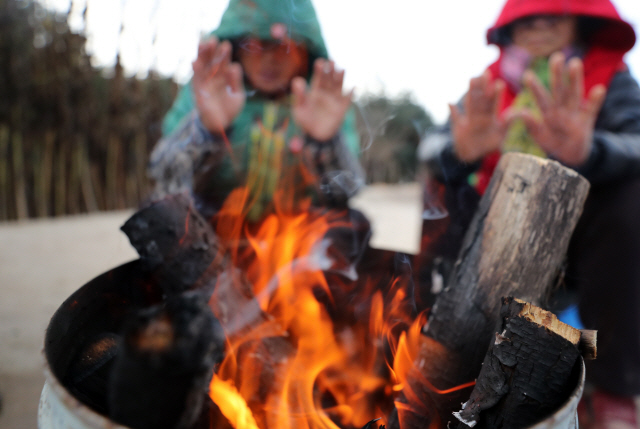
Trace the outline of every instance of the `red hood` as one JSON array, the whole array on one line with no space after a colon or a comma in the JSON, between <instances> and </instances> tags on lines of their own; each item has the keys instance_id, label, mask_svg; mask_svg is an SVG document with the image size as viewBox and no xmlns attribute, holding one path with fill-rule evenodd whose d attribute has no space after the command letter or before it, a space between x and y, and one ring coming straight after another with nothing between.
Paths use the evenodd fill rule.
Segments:
<instances>
[{"instance_id":1,"label":"red hood","mask_svg":"<svg viewBox=\"0 0 640 429\"><path fill-rule=\"evenodd\" d=\"M636 38L635 33L631 25L621 19L613 4L608 0L507 0L496 22L487 32L487 40L489 44L501 45L499 34L500 29L518 19L527 16L539 14L566 15L577 15L603 19L606 23L593 37L590 42L591 46L599 46L603 48L627 52L634 46Z\"/></svg>"}]
</instances>

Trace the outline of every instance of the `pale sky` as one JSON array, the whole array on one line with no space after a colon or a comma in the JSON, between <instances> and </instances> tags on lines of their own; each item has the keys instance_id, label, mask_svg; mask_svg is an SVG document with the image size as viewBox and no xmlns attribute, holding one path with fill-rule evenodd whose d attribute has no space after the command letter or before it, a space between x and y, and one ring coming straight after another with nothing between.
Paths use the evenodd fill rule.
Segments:
<instances>
[{"instance_id":1,"label":"pale sky","mask_svg":"<svg viewBox=\"0 0 640 429\"><path fill-rule=\"evenodd\" d=\"M497 48L485 45L485 31L495 20L505 0L438 0L314 0L330 55L340 67L346 70L346 88L356 87L356 95L370 91L379 92L383 87L388 95L411 91L417 101L440 123L447 119L447 103L456 102L466 90L470 78L481 73L497 56ZM88 1L87 33L89 37L89 51L93 54L95 66L112 66L119 47L123 65L128 72L145 74L151 65L162 74L175 77L180 83L188 80L200 36L216 28L228 0L74 0L71 23L77 29L84 4ZM640 7L637 0L613 0L622 18L632 24L640 37ZM640 79L640 49L638 44L625 58L635 76ZM62 10L68 9L71 0L40 0L44 4ZM123 34L119 36L121 22L124 26Z\"/></svg>"}]
</instances>

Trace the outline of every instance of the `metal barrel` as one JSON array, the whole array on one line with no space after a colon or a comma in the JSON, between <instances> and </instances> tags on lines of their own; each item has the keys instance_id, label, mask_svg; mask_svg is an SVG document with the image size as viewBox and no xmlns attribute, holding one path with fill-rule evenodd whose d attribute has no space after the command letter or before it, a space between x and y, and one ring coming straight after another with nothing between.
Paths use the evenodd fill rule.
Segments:
<instances>
[{"instance_id":1,"label":"metal barrel","mask_svg":"<svg viewBox=\"0 0 640 429\"><path fill-rule=\"evenodd\" d=\"M106 297L125 293L127 300L117 300L118 312L122 312L122 302L126 301L130 305L140 304L141 295L136 295L136 286L146 283L139 261L133 261L113 269L93 279L69 297L54 314L46 331L44 352L46 381L41 394L38 412L38 429L131 429L114 422L83 403L72 395L61 382L77 348L78 339L88 335L84 332L88 330L95 332L118 329L108 316L112 309ZM527 429L578 429L577 407L584 391L585 379L585 366L580 356L576 386L564 404L552 415Z\"/></svg>"}]
</instances>

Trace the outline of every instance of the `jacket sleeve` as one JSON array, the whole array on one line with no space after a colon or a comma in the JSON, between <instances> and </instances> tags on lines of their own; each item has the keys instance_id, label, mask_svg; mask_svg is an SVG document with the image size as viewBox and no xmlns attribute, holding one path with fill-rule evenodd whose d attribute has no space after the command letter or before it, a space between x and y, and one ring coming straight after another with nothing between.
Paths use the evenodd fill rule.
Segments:
<instances>
[{"instance_id":1,"label":"jacket sleeve","mask_svg":"<svg viewBox=\"0 0 640 429\"><path fill-rule=\"evenodd\" d=\"M227 150L223 137L209 132L202 124L194 108L183 120L174 132L161 139L151 154L147 172L156 184L150 198L158 199L170 194L192 192L194 187L194 178L203 177L216 170L226 156ZM331 205L344 205L349 198L354 195L364 183L364 175L357 157L345 143L342 133L338 134L328 141L321 142L305 136L303 156L307 169L315 175L319 197L323 203ZM232 134L230 129L226 135Z\"/></svg>"},{"instance_id":2,"label":"jacket sleeve","mask_svg":"<svg viewBox=\"0 0 640 429\"><path fill-rule=\"evenodd\" d=\"M177 127L175 131L162 138L151 153L148 168L148 174L155 183L155 187L150 198L155 199L162 198L167 195L186 192L192 192L195 173L202 167L205 162L215 164L221 162L226 150L223 138L217 135L211 134L202 124L195 109L185 116Z\"/></svg>"},{"instance_id":3,"label":"jacket sleeve","mask_svg":"<svg viewBox=\"0 0 640 429\"><path fill-rule=\"evenodd\" d=\"M580 173L593 184L599 184L640 175L640 88L627 69L618 73L612 79L602 108L596 121L592 151L586 163L575 170Z\"/></svg>"}]
</instances>

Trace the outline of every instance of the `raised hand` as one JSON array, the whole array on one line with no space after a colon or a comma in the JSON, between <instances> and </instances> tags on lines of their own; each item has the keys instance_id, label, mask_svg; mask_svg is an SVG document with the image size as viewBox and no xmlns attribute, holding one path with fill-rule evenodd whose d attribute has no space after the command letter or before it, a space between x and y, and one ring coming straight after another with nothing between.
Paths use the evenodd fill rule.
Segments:
<instances>
[{"instance_id":1,"label":"raised hand","mask_svg":"<svg viewBox=\"0 0 640 429\"><path fill-rule=\"evenodd\" d=\"M244 107L246 96L242 81L242 69L240 64L231 62L231 44L227 41L220 42L214 37L203 42L199 45L197 58L192 64L194 74L192 80L195 102L203 125L213 133L222 133L232 122Z\"/></svg>"},{"instance_id":2,"label":"raised hand","mask_svg":"<svg viewBox=\"0 0 640 429\"><path fill-rule=\"evenodd\" d=\"M584 99L584 74L582 61L578 58L573 58L567 63L563 53L554 53L549 60L550 74L550 90L549 92L532 72L527 71L523 79L525 85L531 89L541 112L541 117L536 118L528 109L509 111L506 119L520 118L524 121L530 134L544 151L550 156L569 166L579 166L587 160L592 148L593 132L596 119L606 94L606 88L602 85L595 85Z\"/></svg>"},{"instance_id":3,"label":"raised hand","mask_svg":"<svg viewBox=\"0 0 640 429\"><path fill-rule=\"evenodd\" d=\"M500 116L499 105L505 86L504 82L500 80L492 81L490 71L485 71L481 76L471 79L469 89L463 101L463 109L461 110L456 106L450 104L452 134L454 142L454 151L460 160L466 162L475 162L491 152L500 149L506 134L507 124Z\"/></svg>"},{"instance_id":4,"label":"raised hand","mask_svg":"<svg viewBox=\"0 0 640 429\"><path fill-rule=\"evenodd\" d=\"M304 78L298 77L294 78L291 86L293 97L292 111L294 119L303 131L315 139L321 141L329 140L337 133L343 121L351 102L353 91L343 95L344 71L337 71L333 61L318 59L314 65L314 72L308 89Z\"/></svg>"}]
</instances>

